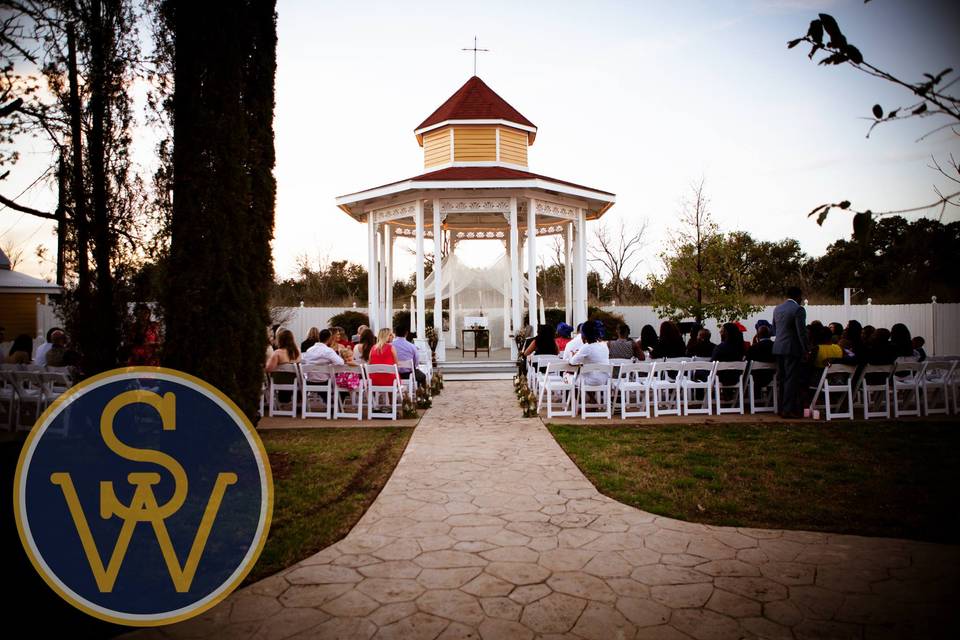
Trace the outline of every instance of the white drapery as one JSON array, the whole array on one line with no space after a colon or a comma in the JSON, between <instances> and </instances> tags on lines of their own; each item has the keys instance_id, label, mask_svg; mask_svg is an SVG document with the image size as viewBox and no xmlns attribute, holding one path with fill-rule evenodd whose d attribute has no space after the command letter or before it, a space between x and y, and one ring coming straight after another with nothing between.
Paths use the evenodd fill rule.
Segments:
<instances>
[{"instance_id":1,"label":"white drapery","mask_svg":"<svg viewBox=\"0 0 960 640\"><path fill-rule=\"evenodd\" d=\"M459 331L464 328L463 321L465 317L482 315L489 318L490 337L492 346L501 341L501 336L506 337L504 308L510 309L509 301L511 294L510 261L506 254L502 255L490 266L482 268L467 267L454 253L441 260L441 294L443 299L450 301L452 294L456 305L455 326L450 327L450 332L456 332L459 345ZM431 272L424 282L424 300L433 300L435 295L435 272ZM527 278L520 273L520 287L523 292L527 287ZM509 342L503 339L503 348L509 348Z\"/></svg>"}]
</instances>

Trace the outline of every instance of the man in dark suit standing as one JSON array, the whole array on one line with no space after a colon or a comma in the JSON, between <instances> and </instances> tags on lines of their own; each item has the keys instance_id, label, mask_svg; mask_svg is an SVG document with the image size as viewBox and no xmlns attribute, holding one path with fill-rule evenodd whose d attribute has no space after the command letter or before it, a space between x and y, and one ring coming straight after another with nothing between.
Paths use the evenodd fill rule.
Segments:
<instances>
[{"instance_id":1,"label":"man in dark suit standing","mask_svg":"<svg viewBox=\"0 0 960 640\"><path fill-rule=\"evenodd\" d=\"M802 388L801 363L806 356L809 346L807 338L805 310L801 304L802 294L798 287L790 287L787 291L787 300L776 307L773 314L773 327L776 338L773 345L773 354L777 356L779 393L782 400L780 407L784 418L799 418L803 416L801 404L801 392Z\"/></svg>"}]
</instances>

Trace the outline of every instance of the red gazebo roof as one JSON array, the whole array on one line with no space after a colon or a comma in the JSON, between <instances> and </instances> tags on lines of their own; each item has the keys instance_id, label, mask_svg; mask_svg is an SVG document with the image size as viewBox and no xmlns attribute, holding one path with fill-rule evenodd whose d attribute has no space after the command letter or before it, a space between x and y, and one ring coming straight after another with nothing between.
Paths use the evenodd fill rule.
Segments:
<instances>
[{"instance_id":1,"label":"red gazebo roof","mask_svg":"<svg viewBox=\"0 0 960 640\"><path fill-rule=\"evenodd\" d=\"M473 76L459 89L415 129L418 131L449 120L503 120L536 129L536 126L510 105L477 76Z\"/></svg>"}]
</instances>

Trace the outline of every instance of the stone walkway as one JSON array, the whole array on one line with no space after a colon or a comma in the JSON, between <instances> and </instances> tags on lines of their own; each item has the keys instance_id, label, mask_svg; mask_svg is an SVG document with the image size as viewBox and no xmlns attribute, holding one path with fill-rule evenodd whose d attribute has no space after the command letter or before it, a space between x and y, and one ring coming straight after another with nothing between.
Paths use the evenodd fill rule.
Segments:
<instances>
[{"instance_id":1,"label":"stone walkway","mask_svg":"<svg viewBox=\"0 0 960 640\"><path fill-rule=\"evenodd\" d=\"M450 383L418 427L398 467L373 506L345 539L275 576L248 587L199 618L169 627L138 632L139 637L214 638L362 638L444 639L579 638L610 640L622 638L927 638L945 635L944 626L959 623L960 548L906 541L813 533L704 526L658 517L621 504L599 494L557 444L539 420L521 419L509 382Z\"/></svg>"}]
</instances>

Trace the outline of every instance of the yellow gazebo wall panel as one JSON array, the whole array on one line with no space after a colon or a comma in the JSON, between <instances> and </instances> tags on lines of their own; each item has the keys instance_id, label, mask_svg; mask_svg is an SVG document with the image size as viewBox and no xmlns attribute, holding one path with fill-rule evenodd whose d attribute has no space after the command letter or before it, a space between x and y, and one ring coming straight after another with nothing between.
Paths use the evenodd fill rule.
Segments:
<instances>
[{"instance_id":1,"label":"yellow gazebo wall panel","mask_svg":"<svg viewBox=\"0 0 960 640\"><path fill-rule=\"evenodd\" d=\"M4 327L6 336L5 340L11 340L21 334L27 334L32 338L36 337L37 326L36 303L38 297L44 299L45 295L33 293L0 293L0 326Z\"/></svg>"},{"instance_id":2,"label":"yellow gazebo wall panel","mask_svg":"<svg viewBox=\"0 0 960 640\"><path fill-rule=\"evenodd\" d=\"M506 128L500 128L500 161L526 166L528 162L527 156L528 134L524 132Z\"/></svg>"},{"instance_id":3,"label":"yellow gazebo wall panel","mask_svg":"<svg viewBox=\"0 0 960 640\"><path fill-rule=\"evenodd\" d=\"M496 129L492 127L456 127L454 131L454 161L496 161Z\"/></svg>"},{"instance_id":4,"label":"yellow gazebo wall panel","mask_svg":"<svg viewBox=\"0 0 960 640\"><path fill-rule=\"evenodd\" d=\"M446 163L450 161L450 132L448 128L438 130L427 133L423 136L424 146L424 167L430 167Z\"/></svg>"}]
</instances>

